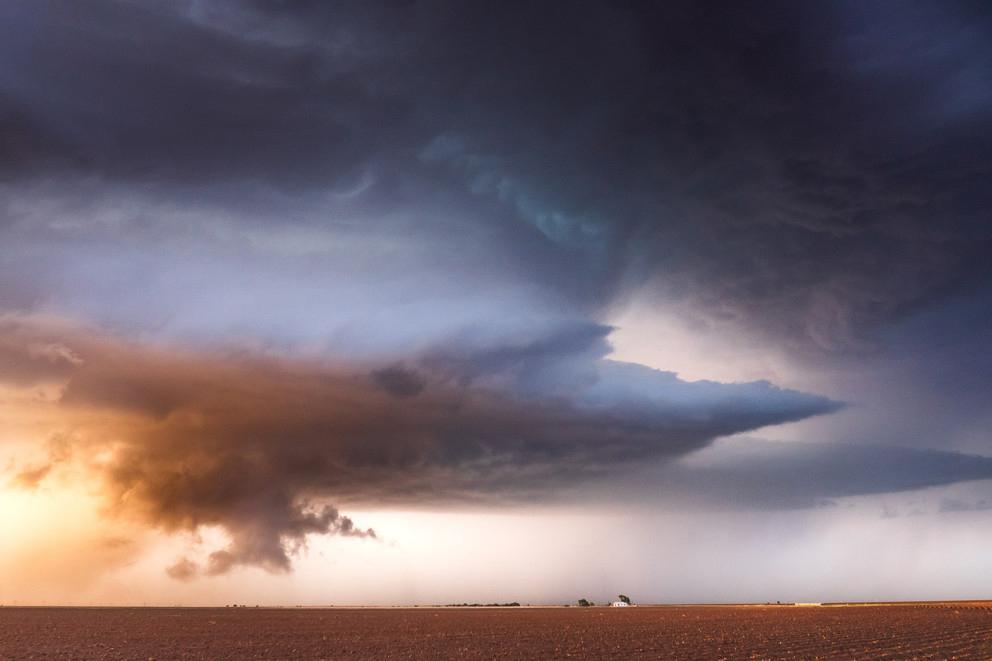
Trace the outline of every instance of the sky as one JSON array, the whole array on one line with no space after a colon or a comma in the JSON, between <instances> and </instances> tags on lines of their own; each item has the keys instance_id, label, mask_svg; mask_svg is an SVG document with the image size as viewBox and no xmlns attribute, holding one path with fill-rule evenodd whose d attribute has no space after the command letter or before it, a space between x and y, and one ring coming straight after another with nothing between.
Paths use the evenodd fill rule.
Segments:
<instances>
[{"instance_id":1,"label":"sky","mask_svg":"<svg viewBox=\"0 0 992 661\"><path fill-rule=\"evenodd\" d=\"M621 592L642 603L981 598L992 592L992 274L992 12L981 2L517 2L249 0L11 0L0 5L0 604L344 605L607 601Z\"/></svg>"}]
</instances>

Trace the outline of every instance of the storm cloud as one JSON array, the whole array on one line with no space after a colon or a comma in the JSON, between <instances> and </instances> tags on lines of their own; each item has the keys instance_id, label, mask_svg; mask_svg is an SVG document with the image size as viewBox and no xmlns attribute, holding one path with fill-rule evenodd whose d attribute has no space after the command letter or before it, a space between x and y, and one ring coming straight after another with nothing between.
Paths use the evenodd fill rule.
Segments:
<instances>
[{"instance_id":1,"label":"storm cloud","mask_svg":"<svg viewBox=\"0 0 992 661\"><path fill-rule=\"evenodd\" d=\"M268 206L281 224L307 214L278 192L326 191L347 203L348 214L386 219L400 210L418 217L400 231L425 238L438 231L437 204L491 236L489 245L575 312L597 315L631 295L684 304L683 313L716 325L732 324L784 343L796 351L845 352L866 350L878 328L949 292L987 281L989 143L992 125L987 17L973 5L951 3L902 5L758 3L644 5L584 1L565 13L551 7L437 2L363 6L223 0L207 3L52 2L10 3L5 10L3 88L10 177L94 177L133 186L181 205ZM472 245L471 229L446 234L448 245Z\"/></svg>"},{"instance_id":2,"label":"storm cloud","mask_svg":"<svg viewBox=\"0 0 992 661\"><path fill-rule=\"evenodd\" d=\"M459 506L581 499L618 476L649 470L615 490L626 501L738 502L752 508L811 507L830 498L899 491L987 478L988 360L992 179L992 20L975 3L581 2L568 4L493 2L323 3L249 0L121 1L13 0L0 9L0 404L31 411L31 427L60 442L16 463L7 482L35 490L74 465L99 478L112 511L171 533L219 526L231 540L199 564L182 557L167 573L180 581L251 565L282 573L310 534L376 537L337 507ZM688 381L671 372L609 358L615 320L634 304L730 342L743 338L787 362L789 376L808 368L836 375L829 398L763 382ZM751 439L706 465L714 439L842 411L845 417L874 411L880 443L862 426L844 430L842 443L767 445ZM920 417L940 422L922 432Z\"/></svg>"},{"instance_id":3,"label":"storm cloud","mask_svg":"<svg viewBox=\"0 0 992 661\"><path fill-rule=\"evenodd\" d=\"M705 446L717 437L834 411L841 405L825 398L777 388L767 383L725 384L681 381L672 374L585 356L556 353L553 359L584 380L534 380L526 362L538 360L532 348L527 360L507 361L499 368L486 356L470 382L429 366L438 362L436 351L420 364L416 393L385 388L363 366L292 360L264 354L204 354L139 344L93 331L9 317L1 325L8 353L19 346L24 357L0 377L13 385L38 372L33 363L49 364L50 354L31 351L37 342L63 347L78 357L69 372L50 375L60 394L49 406L50 425L72 429L72 450L88 458L103 481L111 509L173 532L220 525L232 538L231 547L213 553L207 573L220 574L239 564L254 564L276 571L289 569L289 556L311 533L374 537L372 530L361 530L325 501L363 505L491 504L568 497L569 489L591 479L607 477L638 461L674 458ZM51 464L20 473L16 480L39 483L57 462L53 454Z\"/></svg>"}]
</instances>

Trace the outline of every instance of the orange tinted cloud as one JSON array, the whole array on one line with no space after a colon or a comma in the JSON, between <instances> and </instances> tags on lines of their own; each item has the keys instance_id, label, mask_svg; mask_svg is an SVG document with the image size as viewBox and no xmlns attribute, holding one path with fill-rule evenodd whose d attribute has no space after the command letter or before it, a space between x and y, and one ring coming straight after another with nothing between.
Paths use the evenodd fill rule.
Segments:
<instances>
[{"instance_id":1,"label":"orange tinted cloud","mask_svg":"<svg viewBox=\"0 0 992 661\"><path fill-rule=\"evenodd\" d=\"M99 481L109 513L174 533L213 525L226 531L232 542L212 554L203 572L215 575L244 564L288 572L292 555L312 533L373 537L327 502L373 505L443 503L564 497L584 482L640 460L677 456L707 444L713 437L833 410L833 402L760 384L687 384L665 374L642 369L617 405L590 405L563 396L523 394L452 373L452 365L491 370L492 356L442 361L435 355L411 368L296 360L249 351L192 351L131 341L54 321L8 317L0 321L0 351L12 359L0 378L21 389L54 383L59 396L39 405L61 445L49 443L48 463L23 467L14 479L24 487L34 486L72 453L71 465ZM657 381L666 400L644 398ZM172 571L183 579L199 573L184 565Z\"/></svg>"}]
</instances>

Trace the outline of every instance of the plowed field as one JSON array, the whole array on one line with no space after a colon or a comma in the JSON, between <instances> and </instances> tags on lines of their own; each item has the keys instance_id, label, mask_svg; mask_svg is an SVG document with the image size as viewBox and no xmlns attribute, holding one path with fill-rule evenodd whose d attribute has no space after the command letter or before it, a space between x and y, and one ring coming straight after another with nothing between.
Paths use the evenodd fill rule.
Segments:
<instances>
[{"instance_id":1,"label":"plowed field","mask_svg":"<svg viewBox=\"0 0 992 661\"><path fill-rule=\"evenodd\" d=\"M971 603L967 604L807 607L715 606L692 607L463 609L459 608L361 609L170 609L0 608L0 658L5 659L460 659L629 658L705 660L736 659L992 659L992 606Z\"/></svg>"}]
</instances>

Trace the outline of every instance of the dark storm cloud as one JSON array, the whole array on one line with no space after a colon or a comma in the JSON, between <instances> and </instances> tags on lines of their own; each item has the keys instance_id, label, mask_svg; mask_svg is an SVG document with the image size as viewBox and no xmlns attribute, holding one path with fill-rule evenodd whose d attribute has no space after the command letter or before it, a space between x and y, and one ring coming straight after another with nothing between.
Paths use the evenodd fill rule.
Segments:
<instances>
[{"instance_id":1,"label":"dark storm cloud","mask_svg":"<svg viewBox=\"0 0 992 661\"><path fill-rule=\"evenodd\" d=\"M587 309L600 309L621 294L650 282L655 296L690 300L696 315L772 335L800 348L858 348L872 329L952 289L987 279L988 222L992 105L990 20L980 6L967 4L751 3L578 3L563 12L549 5L426 3L356 5L221 1L193 3L21 2L4 9L3 130L13 164L61 153L64 165L117 178L204 185L245 178L288 187L351 190L373 171L378 204L414 205L439 195L462 196L474 221L517 224L518 241L545 243L528 267L546 284Z\"/></svg>"},{"instance_id":2,"label":"dark storm cloud","mask_svg":"<svg viewBox=\"0 0 992 661\"><path fill-rule=\"evenodd\" d=\"M210 356L144 346L94 332L26 320L7 319L3 330L9 344L29 355L32 341L68 347L80 357L66 375L59 403L51 405L52 424L73 429L72 448L92 458L90 466L105 478L105 489L115 510L167 530L194 530L201 526L221 526L231 535L231 546L212 555L206 573L217 574L244 563L279 571L289 569L291 553L311 534L375 537L321 500L353 504L421 506L428 504L520 502L565 497L586 480L606 477L638 462L676 457L707 445L714 437L835 411L839 405L825 398L779 389L766 383L723 384L679 381L674 375L619 363L591 360L584 354L558 357L586 374L581 381L550 380L538 386L514 363L501 375L490 362L485 375L468 384L421 363L421 390L416 397L400 397L370 380L362 366L302 363L247 352ZM52 442L52 464L68 455L62 444Z\"/></svg>"},{"instance_id":3,"label":"dark storm cloud","mask_svg":"<svg viewBox=\"0 0 992 661\"><path fill-rule=\"evenodd\" d=\"M361 121L364 128L392 123L389 100L370 97L352 72L322 76L320 63L308 52L281 49L195 25L150 3L86 3L56 2L16 3L5 8L5 41L9 58L0 79L11 100L6 102L9 114L21 107L30 113L31 127L20 130L24 141L60 144L60 154L88 170L126 178L162 178L185 182L233 178L262 178L296 186L331 182L365 159L378 142L370 132L358 138L354 124Z\"/></svg>"},{"instance_id":4,"label":"dark storm cloud","mask_svg":"<svg viewBox=\"0 0 992 661\"><path fill-rule=\"evenodd\" d=\"M992 134L992 53L988 13L975 4L621 3L583 2L564 10L547 4L429 2L394 4L280 3L219 0L198 3L20 2L4 9L3 125L12 164L61 153L63 165L120 179L209 186L240 178L286 187L352 190L374 171L376 204L413 206L438 196L460 200L469 221L510 225L534 275L572 303L593 312L650 282L654 296L691 302L694 315L775 336L797 349L848 350L860 347L873 329L955 288L988 279L990 142Z\"/></svg>"},{"instance_id":5,"label":"dark storm cloud","mask_svg":"<svg viewBox=\"0 0 992 661\"><path fill-rule=\"evenodd\" d=\"M35 119L15 101L5 96L0 96L0 179L21 178L28 174L39 174L54 166L66 167L81 164L72 162L67 157L68 147L35 123Z\"/></svg>"}]
</instances>

